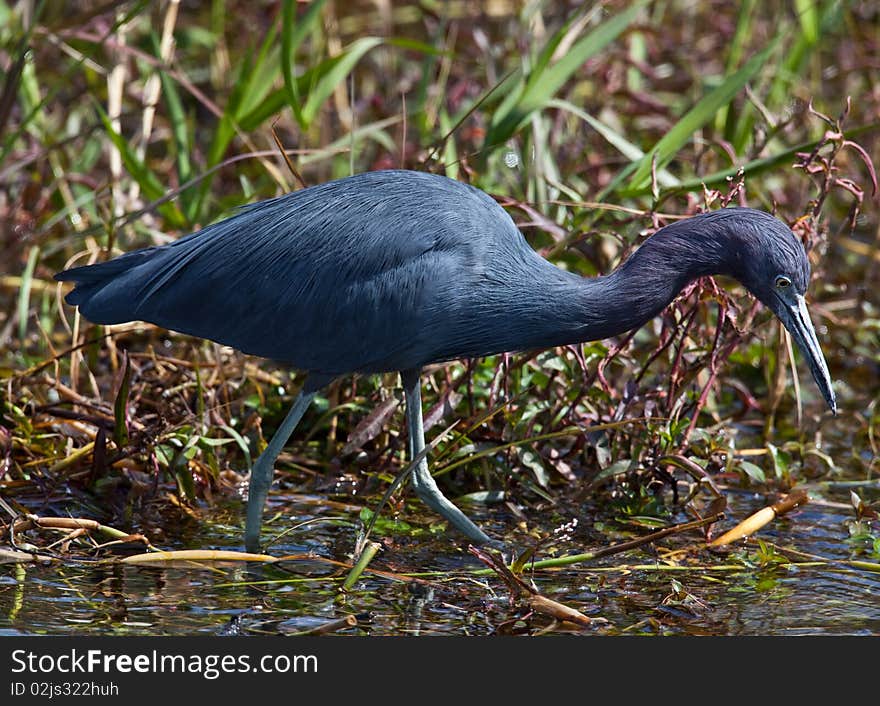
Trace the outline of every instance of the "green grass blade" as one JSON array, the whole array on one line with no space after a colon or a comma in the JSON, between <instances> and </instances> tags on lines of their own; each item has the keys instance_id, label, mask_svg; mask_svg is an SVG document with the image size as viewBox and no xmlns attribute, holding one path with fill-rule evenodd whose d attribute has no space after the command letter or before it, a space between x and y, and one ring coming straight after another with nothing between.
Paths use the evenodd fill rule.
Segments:
<instances>
[{"instance_id":1,"label":"green grass blade","mask_svg":"<svg viewBox=\"0 0 880 706\"><path fill-rule=\"evenodd\" d=\"M819 15L816 5L816 0L795 0L794 5L802 30L803 35L809 44L813 44L818 41L820 24Z\"/></svg>"},{"instance_id":2,"label":"green grass blade","mask_svg":"<svg viewBox=\"0 0 880 706\"><path fill-rule=\"evenodd\" d=\"M792 86L803 71L811 52L820 44L823 34L830 31L839 18L840 0L830 0L822 3L821 10L816 11L818 15L819 31L814 33L808 20L806 29L801 19L801 28L794 42L774 72L774 76L764 103L772 110L784 105L790 98ZM741 153L751 137L755 120L755 112L749 109L744 112L736 129L733 145L736 152Z\"/></svg>"},{"instance_id":3,"label":"green grass blade","mask_svg":"<svg viewBox=\"0 0 880 706\"><path fill-rule=\"evenodd\" d=\"M725 67L725 74L732 74L741 63L749 41L753 33L753 12L758 0L744 0L740 4L737 16L737 23L733 38L731 40ZM716 126L720 132L723 128L726 140L732 141L735 133L738 114L735 104L731 103L719 110Z\"/></svg>"},{"instance_id":4,"label":"green grass blade","mask_svg":"<svg viewBox=\"0 0 880 706\"><path fill-rule=\"evenodd\" d=\"M182 184L187 182L194 177L190 154L192 147L189 133L187 116L175 81L166 71L159 69L158 73L162 89L162 96L168 111L168 122L170 126L175 150L175 158L177 170L178 183ZM196 193L191 190L184 190L179 193L181 208L187 219L188 223L192 223L195 218ZM160 60L159 40L157 34L151 33L151 40L155 57Z\"/></svg>"},{"instance_id":5,"label":"green grass blade","mask_svg":"<svg viewBox=\"0 0 880 706\"><path fill-rule=\"evenodd\" d=\"M421 63L421 76L412 97L407 99L408 104L415 109L413 125L417 128L420 140L424 144L428 143L436 123L438 110L428 110L433 100L439 100L432 91L435 80L439 83L438 68L438 54L424 54ZM438 36L444 36L447 26L445 22L441 22L436 32ZM441 96L445 95L445 91Z\"/></svg>"},{"instance_id":6,"label":"green grass blade","mask_svg":"<svg viewBox=\"0 0 880 706\"><path fill-rule=\"evenodd\" d=\"M652 163L656 157L656 168L659 169L666 165L687 142L692 139L694 133L712 120L720 108L728 104L746 84L764 65L778 43L778 37L765 49L753 57L739 70L725 79L721 84L698 101L658 142L639 163L625 191L627 195L642 193L650 189Z\"/></svg>"},{"instance_id":7,"label":"green grass blade","mask_svg":"<svg viewBox=\"0 0 880 706\"><path fill-rule=\"evenodd\" d=\"M462 107L455 116L451 127L440 125L443 138L435 143L428 153L427 162L440 150L445 149L451 135L455 133L466 120L485 103L489 103L495 96L496 92L500 95L504 95L503 88L508 85L512 87L504 101L512 96L515 98L522 86L521 69L515 69L504 76L480 95L472 102ZM445 163L449 163L448 159L444 158Z\"/></svg>"},{"instance_id":8,"label":"green grass blade","mask_svg":"<svg viewBox=\"0 0 880 706\"><path fill-rule=\"evenodd\" d=\"M165 194L165 188L162 182L150 168L139 158L126 139L114 130L109 117L99 103L94 103L101 121L109 138L120 153L124 165L128 173L139 185L145 196L151 200L156 200ZM186 220L175 203L167 202L159 206L158 210L171 226L177 228L182 228L186 226Z\"/></svg>"},{"instance_id":9,"label":"green grass blade","mask_svg":"<svg viewBox=\"0 0 880 706\"><path fill-rule=\"evenodd\" d=\"M174 82L167 73L163 71L159 73L162 86L162 94L165 100L169 115L169 120L176 152L176 158L178 178L181 183L189 181L193 176L192 164L190 158L191 145L187 128L187 119L179 93Z\"/></svg>"},{"instance_id":10,"label":"green grass blade","mask_svg":"<svg viewBox=\"0 0 880 706\"><path fill-rule=\"evenodd\" d=\"M454 53L444 49L438 48L428 43L409 38L401 37L393 37L389 38L383 38L387 45L408 51L417 52L427 56L439 57L442 56L448 56L453 57Z\"/></svg>"},{"instance_id":11,"label":"green grass blade","mask_svg":"<svg viewBox=\"0 0 880 706\"><path fill-rule=\"evenodd\" d=\"M281 71L280 50L277 45L277 26L272 25L249 72L245 75L240 94L240 99L233 114L237 121L244 115L250 112L261 103L271 91Z\"/></svg>"},{"instance_id":12,"label":"green grass blade","mask_svg":"<svg viewBox=\"0 0 880 706\"><path fill-rule=\"evenodd\" d=\"M820 15L815 9L818 19L807 23L806 28L802 18L801 25L801 30L795 42L787 54L780 69L776 73L767 98L768 106L772 108L781 105L788 99L791 85L802 72L806 64L806 60L814 48L818 46L823 33L831 29L839 18L840 4L839 0L832 0L823 2ZM818 22L819 26L818 30L812 27L813 22Z\"/></svg>"},{"instance_id":13,"label":"green grass blade","mask_svg":"<svg viewBox=\"0 0 880 706\"><path fill-rule=\"evenodd\" d=\"M351 44L338 56L324 63L323 68L307 98L302 111L302 116L306 126L310 125L326 101L340 83L344 82L361 58L369 51L383 42L382 38L369 36L360 38Z\"/></svg>"},{"instance_id":14,"label":"green grass blade","mask_svg":"<svg viewBox=\"0 0 880 706\"><path fill-rule=\"evenodd\" d=\"M509 138L515 131L513 127L504 125L504 120L512 115L517 110L517 106L522 103L526 84L525 75L520 72L510 78L507 83L499 82L492 90L498 89L500 95L504 96L492 117L492 121L484 143L484 148L489 148L501 144ZM499 89L506 85L506 93Z\"/></svg>"},{"instance_id":15,"label":"green grass blade","mask_svg":"<svg viewBox=\"0 0 880 706\"><path fill-rule=\"evenodd\" d=\"M248 132L256 129L270 118L278 113L284 108L284 106L289 104L288 99L289 94L286 87L271 92L266 96L264 100L249 113L243 115L237 123L242 130ZM302 83L304 77L310 77L310 71L303 75L305 76L298 79L298 83ZM230 117L230 124L233 128L233 135L235 123Z\"/></svg>"},{"instance_id":16,"label":"green grass blade","mask_svg":"<svg viewBox=\"0 0 880 706\"><path fill-rule=\"evenodd\" d=\"M609 20L604 22L582 39L574 44L564 56L551 66L542 63L540 57L536 70L531 72L517 101L512 106L505 102L496 112L484 143L488 146L501 144L528 122L534 112L543 108L580 66L598 53L619 36L632 22L645 3L640 0ZM559 43L558 33L550 41ZM545 50L541 56L553 54ZM568 31L568 25L559 32Z\"/></svg>"},{"instance_id":17,"label":"green grass blade","mask_svg":"<svg viewBox=\"0 0 880 706\"><path fill-rule=\"evenodd\" d=\"M277 30L274 26L268 33L256 57L252 59L246 54L232 87L229 98L209 152L208 166L212 167L222 160L230 142L235 135L236 127L242 123L244 118L258 108L270 93L280 70L278 58L278 50L275 46Z\"/></svg>"},{"instance_id":18,"label":"green grass blade","mask_svg":"<svg viewBox=\"0 0 880 706\"><path fill-rule=\"evenodd\" d=\"M40 249L39 246L33 246L30 250L27 263L21 278L21 284L19 292L18 309L18 331L19 337L22 347L24 347L28 324L28 318L30 296L35 268L39 258Z\"/></svg>"},{"instance_id":19,"label":"green grass blade","mask_svg":"<svg viewBox=\"0 0 880 706\"><path fill-rule=\"evenodd\" d=\"M250 53L246 52L233 82L228 100L216 128L208 153L206 166L209 170L221 162L236 132L238 122L236 118L241 115L243 111L241 107L249 90L248 85L254 74L254 60ZM201 181L194 211L197 219L203 216L202 209L213 182L212 174Z\"/></svg>"},{"instance_id":20,"label":"green grass blade","mask_svg":"<svg viewBox=\"0 0 880 706\"><path fill-rule=\"evenodd\" d=\"M546 72L551 60L559 45L572 28L581 18L576 15L563 25L549 40L539 53L529 71L529 83L535 82Z\"/></svg>"},{"instance_id":21,"label":"green grass blade","mask_svg":"<svg viewBox=\"0 0 880 706\"><path fill-rule=\"evenodd\" d=\"M680 181L677 186L664 193L696 191L702 191L703 186L714 186L725 183L727 179L734 176L741 170L746 178L757 175L779 166L790 164L793 157L800 152L810 153L818 145L819 139L795 145L770 156L750 161L740 166L736 166L721 170L708 175ZM880 123L873 123L845 131L845 138L850 139L868 132L880 130Z\"/></svg>"},{"instance_id":22,"label":"green grass blade","mask_svg":"<svg viewBox=\"0 0 880 706\"><path fill-rule=\"evenodd\" d=\"M25 44L18 51L16 58L10 62L10 64L3 77L2 88L0 88L0 134L6 134L5 127L12 111L18 91L19 83L25 65L27 61L27 49Z\"/></svg>"},{"instance_id":23,"label":"green grass blade","mask_svg":"<svg viewBox=\"0 0 880 706\"><path fill-rule=\"evenodd\" d=\"M306 105L302 107L301 113L306 129L311 124L321 107L339 83L345 80L360 58L368 51L384 41L374 37L366 37L355 41L342 55L327 60L307 71L296 79L298 86L297 90L299 95L308 94ZM249 131L255 129L273 115L279 112L288 102L289 94L286 87L271 92L249 112L240 116L238 124L242 130Z\"/></svg>"},{"instance_id":24,"label":"green grass blade","mask_svg":"<svg viewBox=\"0 0 880 706\"><path fill-rule=\"evenodd\" d=\"M358 128L352 133L343 136L327 145L323 149L302 156L300 163L305 165L329 159L340 152L344 151L364 139L370 139L374 140L388 150L393 150L396 146L394 141L385 130L397 124L402 121L402 116L396 115Z\"/></svg>"},{"instance_id":25,"label":"green grass blade","mask_svg":"<svg viewBox=\"0 0 880 706\"><path fill-rule=\"evenodd\" d=\"M305 124L302 112L300 96L298 83L295 78L293 72L296 51L309 31L315 26L326 0L316 0L310 4L300 21L296 22L296 7L297 3L293 0L284 0L282 7L281 58L281 67L287 93L288 102L300 127L304 128Z\"/></svg>"},{"instance_id":26,"label":"green grass blade","mask_svg":"<svg viewBox=\"0 0 880 706\"><path fill-rule=\"evenodd\" d=\"M644 158L644 152L637 146L633 144L617 132L588 113L568 102L560 99L553 99L548 102L548 106L557 108L570 112L585 122L622 154L633 162L637 162ZM679 180L666 170L660 170L657 175L659 184L666 188L673 188L679 185Z\"/></svg>"},{"instance_id":27,"label":"green grass blade","mask_svg":"<svg viewBox=\"0 0 880 706\"><path fill-rule=\"evenodd\" d=\"M0 136L4 137L0 155L0 164L4 164L8 152L19 137L37 117L42 115L43 106L49 101L50 96L49 92L41 98L38 91L28 90L23 83L29 63L33 74L34 55L29 49L32 40L32 33L39 24L38 19L42 14L46 2L40 2L35 9L35 16L22 35L17 38L15 48L3 47L8 55L16 58L5 61L5 69L0 74L3 80L0 92ZM26 117L18 120L14 130L8 131L7 124L18 99L19 109L25 112Z\"/></svg>"},{"instance_id":28,"label":"green grass blade","mask_svg":"<svg viewBox=\"0 0 880 706\"><path fill-rule=\"evenodd\" d=\"M445 170L445 175L450 178L457 179L459 175L459 167L458 163L459 159L455 140L446 140L443 145L442 160ZM449 134L455 130L448 115L444 108L438 113L439 127L444 134Z\"/></svg>"}]
</instances>

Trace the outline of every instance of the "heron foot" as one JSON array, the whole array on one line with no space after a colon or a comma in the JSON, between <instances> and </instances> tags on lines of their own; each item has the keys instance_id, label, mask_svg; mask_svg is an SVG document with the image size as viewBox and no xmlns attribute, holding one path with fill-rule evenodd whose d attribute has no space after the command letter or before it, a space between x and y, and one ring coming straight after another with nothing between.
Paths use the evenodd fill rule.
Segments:
<instances>
[{"instance_id":1,"label":"heron foot","mask_svg":"<svg viewBox=\"0 0 880 706\"><path fill-rule=\"evenodd\" d=\"M413 485L419 498L430 508L440 515L473 543L479 545L490 545L495 541L487 535L456 506L443 495L427 468L426 464L415 469L413 476Z\"/></svg>"}]
</instances>

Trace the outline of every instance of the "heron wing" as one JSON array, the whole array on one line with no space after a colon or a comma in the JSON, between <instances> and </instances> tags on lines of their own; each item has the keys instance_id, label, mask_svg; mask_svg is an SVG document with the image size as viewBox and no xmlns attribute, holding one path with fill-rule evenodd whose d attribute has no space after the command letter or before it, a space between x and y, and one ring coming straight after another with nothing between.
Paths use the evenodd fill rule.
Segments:
<instances>
[{"instance_id":1,"label":"heron wing","mask_svg":"<svg viewBox=\"0 0 880 706\"><path fill-rule=\"evenodd\" d=\"M330 374L398 369L407 364L421 364L433 358L437 337L485 269L493 248L492 238L479 230L493 217L507 214L484 193L446 178L410 172L375 172L320 185L245 207L234 216L167 245L133 252L102 264L67 271L59 276L79 284L67 300L80 306L86 318L103 324L141 319L177 331L214 340L252 354L287 361L302 369ZM510 222L513 237L522 238Z\"/></svg>"}]
</instances>

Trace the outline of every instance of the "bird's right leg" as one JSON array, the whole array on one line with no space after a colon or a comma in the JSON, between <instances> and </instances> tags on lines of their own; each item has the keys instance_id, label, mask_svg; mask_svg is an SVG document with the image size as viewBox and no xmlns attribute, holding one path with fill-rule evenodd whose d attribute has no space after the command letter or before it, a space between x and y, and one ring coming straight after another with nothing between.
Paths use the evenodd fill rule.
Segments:
<instances>
[{"instance_id":1,"label":"bird's right leg","mask_svg":"<svg viewBox=\"0 0 880 706\"><path fill-rule=\"evenodd\" d=\"M275 461L290 437L315 396L318 387L308 385L308 380L307 384L299 394L285 418L266 448L253 465L250 478L245 531L245 546L247 551L255 553L260 552L260 533L265 502L273 479Z\"/></svg>"},{"instance_id":2,"label":"bird's right leg","mask_svg":"<svg viewBox=\"0 0 880 706\"><path fill-rule=\"evenodd\" d=\"M423 458L413 471L412 480L414 488L422 501L475 543L494 545L499 543L490 538L481 530L458 508L442 494L429 470L427 460ZM419 370L407 370L401 372L406 401L406 412L408 432L408 448L411 460L425 449L423 418L421 402Z\"/></svg>"}]
</instances>

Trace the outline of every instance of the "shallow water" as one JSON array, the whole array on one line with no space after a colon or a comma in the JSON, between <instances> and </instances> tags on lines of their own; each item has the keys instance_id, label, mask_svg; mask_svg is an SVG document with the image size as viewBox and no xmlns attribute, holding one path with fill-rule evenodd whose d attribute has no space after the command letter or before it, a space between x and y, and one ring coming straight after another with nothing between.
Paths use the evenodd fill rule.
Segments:
<instances>
[{"instance_id":1,"label":"shallow water","mask_svg":"<svg viewBox=\"0 0 880 706\"><path fill-rule=\"evenodd\" d=\"M465 571L482 566L443 533L422 538L394 537L370 567L393 572L439 571L423 586L367 573L344 598L337 591L346 572L314 558L266 567L227 565L212 569L150 568L103 564L3 565L0 569L0 634L152 635L294 634L354 613L360 622L346 632L386 635L476 635L538 632L550 623L511 605L509 588L497 577L467 578ZM584 631L589 634L852 635L880 634L880 574L840 567L793 568L761 563L753 547L744 561L742 546L727 557L699 550L672 570L664 559L663 549L700 543L694 534L660 542L660 549L645 548L564 569L536 573L531 577L540 592L594 618L602 618ZM833 493L762 529L760 539L834 560L851 558L848 523L854 515L845 506L847 491ZM317 522L290 534L272 548L273 555L302 554L343 560L353 544L353 527ZM317 516L355 518L304 498L275 495L273 510L284 509L272 528L276 530ZM235 526L237 507L222 508L199 540L199 548L239 548L240 530ZM563 514L583 513L573 538L557 546L565 554L594 549L589 508L568 508ZM732 492L726 526L767 504L767 498L754 493ZM499 509L474 513L491 530L500 531L514 519Z\"/></svg>"}]
</instances>

